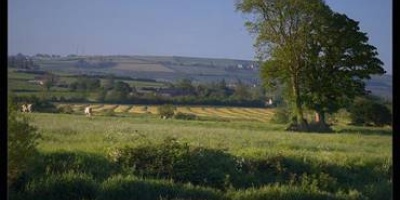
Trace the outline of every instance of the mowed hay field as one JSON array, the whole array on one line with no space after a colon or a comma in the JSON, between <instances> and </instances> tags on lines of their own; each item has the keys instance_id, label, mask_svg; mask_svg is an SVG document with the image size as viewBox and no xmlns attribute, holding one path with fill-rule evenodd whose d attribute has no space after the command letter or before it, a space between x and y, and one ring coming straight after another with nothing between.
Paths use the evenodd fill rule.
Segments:
<instances>
[{"instance_id":1,"label":"mowed hay field","mask_svg":"<svg viewBox=\"0 0 400 200\"><path fill-rule=\"evenodd\" d=\"M274 113L274 109L268 108L253 108L231 107L221 107L199 106L176 106L175 114L179 112L187 114L193 114L199 117L210 118L214 118L223 120L227 121L232 120L243 120L264 122L268 122ZM158 115L158 106L154 105L136 105L114 104L57 104L58 108L69 106L78 114L82 114L85 107L90 105L93 109L94 115L103 115L108 114L111 112L118 114L124 115L129 114L145 114Z\"/></svg>"},{"instance_id":2,"label":"mowed hay field","mask_svg":"<svg viewBox=\"0 0 400 200\"><path fill-rule=\"evenodd\" d=\"M392 187L392 128L355 127L343 125L334 127L335 133L297 133L284 131L286 125L278 125L267 122L269 109L206 107L183 106L177 108L180 112L195 113L206 117L199 120L160 119L156 114L157 106L107 104L91 104L95 109L94 117L83 116L83 107L90 104L69 104L77 113L70 114L36 113L25 114L41 133L38 148L43 161L34 171L25 191L13 195L22 199L46 199L45 194L57 199L145 199L301 199L391 199ZM238 117L233 120L222 120L230 117ZM77 189L76 184L86 189ZM249 118L238 118L243 114ZM266 121L255 119L265 117ZM109 115L111 109L114 114Z\"/></svg>"}]
</instances>

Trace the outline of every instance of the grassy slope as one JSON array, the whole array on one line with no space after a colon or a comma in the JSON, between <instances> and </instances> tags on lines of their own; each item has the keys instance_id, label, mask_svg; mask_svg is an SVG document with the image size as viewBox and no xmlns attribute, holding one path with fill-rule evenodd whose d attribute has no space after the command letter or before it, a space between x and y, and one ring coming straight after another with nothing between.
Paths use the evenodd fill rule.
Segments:
<instances>
[{"instance_id":1,"label":"grassy slope","mask_svg":"<svg viewBox=\"0 0 400 200\"><path fill-rule=\"evenodd\" d=\"M41 68L45 70L69 72L74 73L113 73L119 75L171 81L188 77L200 82L205 82L218 81L223 79L235 82L238 78L246 82L252 82L259 79L258 75L258 71L245 70L233 71L226 71L225 68L235 66L239 64L250 65L251 61L242 60L224 59L201 58L181 57L171 56L173 57L147 56L106 56L98 57L85 57L92 61L109 60L122 64L114 67L99 69L94 68L82 69L75 68L73 65L78 59L65 60L64 58L56 60L43 60L37 61ZM390 99L392 98L392 76L387 75L383 76L372 76L371 80L367 81L367 89L371 90L374 94ZM150 67L154 65L159 67Z\"/></svg>"}]
</instances>

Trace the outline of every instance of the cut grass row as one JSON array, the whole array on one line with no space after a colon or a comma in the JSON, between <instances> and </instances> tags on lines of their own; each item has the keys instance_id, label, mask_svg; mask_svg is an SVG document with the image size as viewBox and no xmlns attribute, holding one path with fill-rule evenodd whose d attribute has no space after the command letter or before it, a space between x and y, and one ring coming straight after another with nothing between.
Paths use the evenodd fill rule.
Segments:
<instances>
[{"instance_id":1,"label":"cut grass row","mask_svg":"<svg viewBox=\"0 0 400 200\"><path fill-rule=\"evenodd\" d=\"M179 112L187 114L193 114L200 117L227 118L225 119L239 119L254 120L264 122L268 121L271 117L274 110L272 109L249 108L233 107L220 107L186 106L177 106L175 112ZM94 115L102 115L106 111L111 111L115 113L122 114L147 114L158 115L158 106L152 105L148 106L144 105L130 105L108 104L91 104L93 109ZM88 106L90 104L57 104L57 107L64 107L68 105L76 112L83 112L84 107Z\"/></svg>"}]
</instances>

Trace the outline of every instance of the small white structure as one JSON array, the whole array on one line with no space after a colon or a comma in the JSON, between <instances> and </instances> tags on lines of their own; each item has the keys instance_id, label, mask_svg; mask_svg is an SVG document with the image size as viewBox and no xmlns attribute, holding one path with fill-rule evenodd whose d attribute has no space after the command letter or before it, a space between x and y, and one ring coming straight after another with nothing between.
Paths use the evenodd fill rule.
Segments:
<instances>
[{"instance_id":1,"label":"small white structure","mask_svg":"<svg viewBox=\"0 0 400 200\"><path fill-rule=\"evenodd\" d=\"M31 113L32 111L32 104L23 104L22 107L22 112L27 113Z\"/></svg>"},{"instance_id":2,"label":"small white structure","mask_svg":"<svg viewBox=\"0 0 400 200\"><path fill-rule=\"evenodd\" d=\"M30 114L32 111L32 104L27 104L27 110Z\"/></svg>"},{"instance_id":3,"label":"small white structure","mask_svg":"<svg viewBox=\"0 0 400 200\"><path fill-rule=\"evenodd\" d=\"M274 103L273 102L271 98L265 103L267 105L265 106L270 106Z\"/></svg>"},{"instance_id":4,"label":"small white structure","mask_svg":"<svg viewBox=\"0 0 400 200\"><path fill-rule=\"evenodd\" d=\"M92 108L90 106L86 106L88 107L85 107L84 113L86 114L84 115L91 117L93 113L92 110Z\"/></svg>"}]
</instances>

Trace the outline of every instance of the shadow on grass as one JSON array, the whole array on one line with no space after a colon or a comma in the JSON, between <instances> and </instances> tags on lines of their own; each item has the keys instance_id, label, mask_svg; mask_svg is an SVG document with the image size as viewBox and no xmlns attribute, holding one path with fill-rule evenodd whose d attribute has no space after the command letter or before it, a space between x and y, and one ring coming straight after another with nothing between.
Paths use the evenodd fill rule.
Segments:
<instances>
[{"instance_id":1,"label":"shadow on grass","mask_svg":"<svg viewBox=\"0 0 400 200\"><path fill-rule=\"evenodd\" d=\"M81 152L69 152L65 151L39 154L37 162L28 173L25 180L21 179L20 186L12 188L14 192L18 194L35 196L39 199L45 199L41 194L51 194L54 199L77 199L84 197L89 200L103 195L107 199L155 199L160 196L190 199L199 195L204 199L217 199L222 195L218 191L225 192L232 188L237 189L244 189L257 188L277 183L285 186L306 188L306 192L312 188L334 194L341 190L349 191L354 189L373 199L389 199L391 190L392 164L379 159L375 160L367 159L360 164L354 164L350 161L343 163L335 163L312 158L308 159L301 156L268 155L257 158L246 158L238 157L221 150L192 147L173 138L167 138L164 142L157 144L151 144L134 147L126 147L118 149L118 153L112 161L101 155ZM149 179L157 179L158 181L146 181ZM242 199L253 199L247 196ZM89 192L81 193L82 189ZM184 186L189 182L191 186ZM140 196L132 198L135 194ZM62 194L68 192L67 196Z\"/></svg>"},{"instance_id":2,"label":"shadow on grass","mask_svg":"<svg viewBox=\"0 0 400 200\"><path fill-rule=\"evenodd\" d=\"M393 135L393 131L392 129L384 128L366 127L361 127L351 126L351 127L340 129L334 132L339 133L346 133L353 134L370 135L378 135L391 136Z\"/></svg>"}]
</instances>

